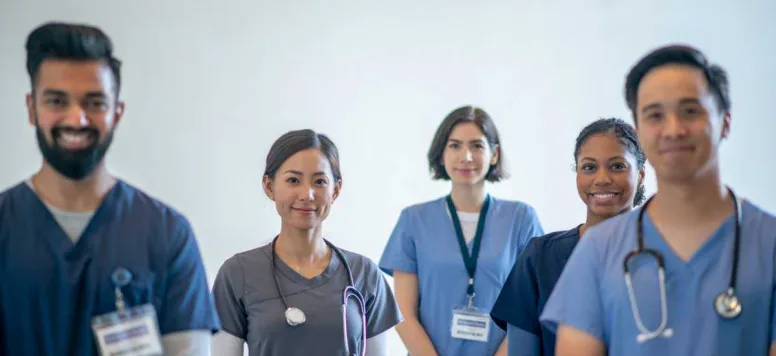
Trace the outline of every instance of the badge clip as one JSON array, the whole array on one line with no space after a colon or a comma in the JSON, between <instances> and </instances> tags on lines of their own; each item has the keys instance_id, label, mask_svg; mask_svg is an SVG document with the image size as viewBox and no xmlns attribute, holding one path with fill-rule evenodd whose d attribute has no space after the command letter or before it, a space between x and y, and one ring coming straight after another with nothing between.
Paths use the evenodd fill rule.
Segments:
<instances>
[{"instance_id":1,"label":"badge clip","mask_svg":"<svg viewBox=\"0 0 776 356\"><path fill-rule=\"evenodd\" d=\"M116 308L118 312L124 312L126 309L126 305L125 301L121 288L129 284L132 278L132 274L127 270L119 266L113 273L111 277L113 283L115 288L115 300Z\"/></svg>"}]
</instances>

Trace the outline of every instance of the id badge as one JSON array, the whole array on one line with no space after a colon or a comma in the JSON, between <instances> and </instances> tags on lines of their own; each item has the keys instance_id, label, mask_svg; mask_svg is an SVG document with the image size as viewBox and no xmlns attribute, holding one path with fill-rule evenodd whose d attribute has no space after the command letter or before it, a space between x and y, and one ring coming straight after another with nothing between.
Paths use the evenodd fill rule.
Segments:
<instances>
[{"instance_id":1,"label":"id badge","mask_svg":"<svg viewBox=\"0 0 776 356\"><path fill-rule=\"evenodd\" d=\"M159 332L155 310L151 303L97 316L92 318L92 327L101 355L106 356L151 356L164 355Z\"/></svg>"},{"instance_id":2,"label":"id badge","mask_svg":"<svg viewBox=\"0 0 776 356\"><path fill-rule=\"evenodd\" d=\"M453 310L453 315L451 332L453 338L461 339L484 342L488 341L490 326L490 315L475 308L462 307Z\"/></svg>"}]
</instances>

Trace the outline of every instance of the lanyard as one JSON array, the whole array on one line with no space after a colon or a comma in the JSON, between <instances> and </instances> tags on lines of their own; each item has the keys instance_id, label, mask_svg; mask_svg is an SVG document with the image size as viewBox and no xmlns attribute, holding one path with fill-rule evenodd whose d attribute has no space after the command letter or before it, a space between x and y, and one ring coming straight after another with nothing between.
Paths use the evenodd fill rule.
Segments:
<instances>
[{"instance_id":1,"label":"lanyard","mask_svg":"<svg viewBox=\"0 0 776 356\"><path fill-rule=\"evenodd\" d=\"M472 254L469 255L468 250L457 212L450 195L448 195L446 199L449 212L450 212L464 263L469 276L467 294L469 301L469 306L471 309L473 299L475 295L474 290L474 278L477 266L483 229L490 201L490 195L487 195L480 212L476 231L473 242Z\"/></svg>"}]
</instances>

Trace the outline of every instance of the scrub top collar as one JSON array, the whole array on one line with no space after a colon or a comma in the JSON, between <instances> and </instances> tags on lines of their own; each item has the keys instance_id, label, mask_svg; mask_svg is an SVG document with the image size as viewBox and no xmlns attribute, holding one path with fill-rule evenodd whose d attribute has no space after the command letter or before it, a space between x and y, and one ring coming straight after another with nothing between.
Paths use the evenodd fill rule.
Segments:
<instances>
[{"instance_id":1,"label":"scrub top collar","mask_svg":"<svg viewBox=\"0 0 776 356\"><path fill-rule=\"evenodd\" d=\"M331 279L332 275L338 272L342 264L333 249L331 252L331 257L328 265L322 273L312 278L306 278L294 270L280 258L276 259L277 268L276 271L282 275L293 283L310 287L320 286L326 284ZM264 250L264 252L269 260L271 260L271 247Z\"/></svg>"},{"instance_id":2,"label":"scrub top collar","mask_svg":"<svg viewBox=\"0 0 776 356\"><path fill-rule=\"evenodd\" d=\"M79 254L86 252L92 241L96 237L94 232L99 226L117 213L117 203L121 198L125 189L123 181L117 179L116 183L106 194L83 233L81 238L74 244L63 229L56 221L53 215L39 195L24 182L20 183L21 194L24 201L31 202L27 207L27 212L29 216L41 216L40 224L44 225L44 231L56 231L57 233L45 237L46 242L52 250L64 255Z\"/></svg>"}]
</instances>

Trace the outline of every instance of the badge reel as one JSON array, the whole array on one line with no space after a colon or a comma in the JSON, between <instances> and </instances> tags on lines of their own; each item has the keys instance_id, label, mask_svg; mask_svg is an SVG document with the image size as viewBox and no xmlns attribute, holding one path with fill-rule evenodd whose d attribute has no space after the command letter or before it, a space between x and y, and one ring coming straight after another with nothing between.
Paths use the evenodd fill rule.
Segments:
<instances>
[{"instance_id":1,"label":"badge reel","mask_svg":"<svg viewBox=\"0 0 776 356\"><path fill-rule=\"evenodd\" d=\"M488 342L490 327L490 315L479 309L474 307L473 301L474 295L468 295L468 306L453 309L452 331L452 337L455 338L483 342Z\"/></svg>"},{"instance_id":2,"label":"badge reel","mask_svg":"<svg viewBox=\"0 0 776 356\"><path fill-rule=\"evenodd\" d=\"M127 308L121 288L128 285L132 279L132 274L124 268L118 268L111 277L115 290L115 299L116 311L93 317L92 322L92 327L101 355L148 356L164 355L159 332L155 308L150 304L146 304Z\"/></svg>"}]
</instances>

